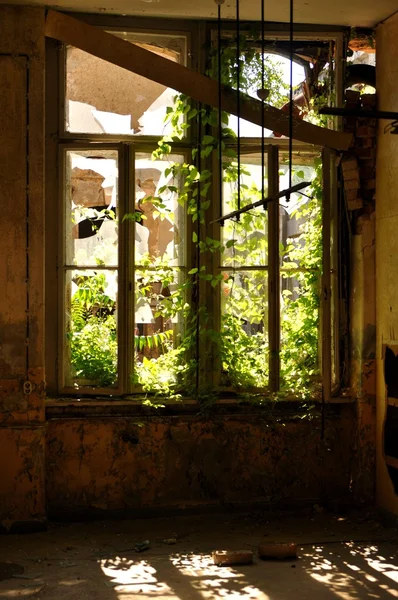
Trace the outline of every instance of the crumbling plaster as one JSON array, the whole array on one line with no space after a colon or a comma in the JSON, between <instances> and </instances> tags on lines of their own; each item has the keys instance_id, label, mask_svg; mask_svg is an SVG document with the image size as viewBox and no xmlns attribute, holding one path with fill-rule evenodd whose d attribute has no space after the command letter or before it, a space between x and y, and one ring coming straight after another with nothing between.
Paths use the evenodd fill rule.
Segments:
<instances>
[{"instance_id":1,"label":"crumbling plaster","mask_svg":"<svg viewBox=\"0 0 398 600\"><path fill-rule=\"evenodd\" d=\"M319 410L314 410L314 419L302 419L290 410L283 419L281 409L262 416L258 414L221 415L210 418L195 416L129 418L54 419L49 421L47 439L47 501L50 514L56 517L75 514L93 516L93 511L129 515L139 514L142 509L199 507L208 505L264 503L268 506L299 505L317 502L328 504L349 502L352 460L353 405L346 405L328 414L323 441Z\"/></svg>"}]
</instances>

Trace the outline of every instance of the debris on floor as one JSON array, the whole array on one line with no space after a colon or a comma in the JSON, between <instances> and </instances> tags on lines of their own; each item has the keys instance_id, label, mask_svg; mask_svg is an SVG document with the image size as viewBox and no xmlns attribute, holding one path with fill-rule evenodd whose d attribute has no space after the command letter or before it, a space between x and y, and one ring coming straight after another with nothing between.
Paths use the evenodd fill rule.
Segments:
<instances>
[{"instance_id":1,"label":"debris on floor","mask_svg":"<svg viewBox=\"0 0 398 600\"><path fill-rule=\"evenodd\" d=\"M135 543L134 550L138 553L143 552L149 549L150 545L150 544L149 540L145 540L136 544Z\"/></svg>"},{"instance_id":2,"label":"debris on floor","mask_svg":"<svg viewBox=\"0 0 398 600\"><path fill-rule=\"evenodd\" d=\"M251 564L253 561L253 551L249 551L243 550L239 551L223 550L215 550L212 554L214 564L218 566L238 565L242 565Z\"/></svg>"}]
</instances>

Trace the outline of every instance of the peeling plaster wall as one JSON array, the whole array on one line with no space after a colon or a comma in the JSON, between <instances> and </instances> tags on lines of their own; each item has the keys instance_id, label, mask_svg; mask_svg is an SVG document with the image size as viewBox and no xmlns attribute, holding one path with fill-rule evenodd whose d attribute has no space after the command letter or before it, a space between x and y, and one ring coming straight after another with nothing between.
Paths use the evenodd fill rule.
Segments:
<instances>
[{"instance_id":1,"label":"peeling plaster wall","mask_svg":"<svg viewBox=\"0 0 398 600\"><path fill-rule=\"evenodd\" d=\"M2 6L0 10L0 121L1 140L0 149L0 195L2 202L0 225L0 279L2 292L0 296L0 456L0 529L14 529L19 523L28 521L40 527L45 517L44 484L44 330L43 325L44 293L44 202L43 162L44 144L43 117L44 101L44 10Z\"/></svg>"},{"instance_id":2,"label":"peeling plaster wall","mask_svg":"<svg viewBox=\"0 0 398 600\"><path fill-rule=\"evenodd\" d=\"M374 502L375 494L375 454L376 432L376 363L375 359L376 347L375 278L375 219L373 214L360 216L357 221L355 235L352 236L351 257L350 321L351 352L350 363L350 384L352 396L356 401L356 414L354 442L354 457L352 491L356 500L362 502Z\"/></svg>"},{"instance_id":3,"label":"peeling plaster wall","mask_svg":"<svg viewBox=\"0 0 398 600\"><path fill-rule=\"evenodd\" d=\"M304 420L284 413L277 418L256 414L201 417L143 417L140 428L135 418L113 416L109 417L50 418L46 429L44 412L45 390L44 357L45 342L50 346L55 329L49 325L45 341L43 319L44 299L44 184L43 179L44 113L44 13L41 9L1 6L0 11L0 130L3 138L0 147L0 191L3 207L0 223L0 279L2 286L0 301L0 453L0 529L11 530L22 523L41 525L46 518L46 503L50 515L88 511L136 511L147 508L166 507L180 508L208 504L261 502L278 506L318 500L324 503L347 500L355 483L359 496L369 483L359 484L357 456L369 465L367 452L371 450L373 409L369 384L372 380L371 355L360 353L357 390L362 410L357 413L354 405L342 405L330 409L326 421L325 439L321 441L319 411L315 411L313 420ZM369 228L359 242L358 253L371 259L367 252ZM355 438L359 448L365 439L364 454L352 452ZM362 318L358 331L372 319Z\"/></svg>"},{"instance_id":4,"label":"peeling plaster wall","mask_svg":"<svg viewBox=\"0 0 398 600\"><path fill-rule=\"evenodd\" d=\"M398 174L398 136L384 133L385 121L379 122L376 183L377 189L376 226L376 275L377 297L377 499L379 506L398 516L398 495L396 495L386 466L384 452L384 424L386 416L387 397L384 377L383 350L385 343L398 349ZM376 39L377 51L377 85L379 105L380 110L398 111L398 12L378 26Z\"/></svg>"},{"instance_id":5,"label":"peeling plaster wall","mask_svg":"<svg viewBox=\"0 0 398 600\"><path fill-rule=\"evenodd\" d=\"M187 416L138 419L129 418L49 419L46 455L47 499L50 516L72 515L76 513L89 516L102 511L131 515L140 514L139 509L168 507L181 508L228 503L243 504L261 502L266 506L298 505L320 501L331 504L348 501L352 466L353 404L337 408L326 420L325 439L321 440L319 415L312 421L290 416L283 420L275 417L255 415L215 416L210 418Z\"/></svg>"}]
</instances>

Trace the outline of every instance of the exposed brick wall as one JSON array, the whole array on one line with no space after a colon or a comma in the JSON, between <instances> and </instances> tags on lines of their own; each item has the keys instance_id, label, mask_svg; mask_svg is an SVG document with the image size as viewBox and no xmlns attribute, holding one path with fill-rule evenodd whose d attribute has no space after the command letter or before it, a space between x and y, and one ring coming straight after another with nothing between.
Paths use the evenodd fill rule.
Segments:
<instances>
[{"instance_id":1,"label":"exposed brick wall","mask_svg":"<svg viewBox=\"0 0 398 600\"><path fill-rule=\"evenodd\" d=\"M355 142L353 147L343 158L341 164L344 186L344 192L348 210L368 214L374 213L375 203L375 195L376 181L375 177L376 155L376 119L366 118L346 117L344 124L344 130L355 135ZM353 90L347 90L345 97L345 108L350 109L361 108L365 111L370 111L376 108L376 94L361 94Z\"/></svg>"}]
</instances>

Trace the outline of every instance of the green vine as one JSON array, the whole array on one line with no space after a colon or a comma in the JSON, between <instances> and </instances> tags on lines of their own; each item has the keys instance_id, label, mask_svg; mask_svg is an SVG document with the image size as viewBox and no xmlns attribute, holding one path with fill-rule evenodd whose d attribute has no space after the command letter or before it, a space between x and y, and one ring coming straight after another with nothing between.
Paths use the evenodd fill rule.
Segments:
<instances>
[{"instance_id":1,"label":"green vine","mask_svg":"<svg viewBox=\"0 0 398 600\"><path fill-rule=\"evenodd\" d=\"M222 139L213 133L218 123L218 111L209 107L195 106L187 96L177 94L173 106L167 108L167 121L172 125L172 133L162 138L152 156L154 160L169 161L176 141L183 140L189 128L201 133L190 162L170 162L163 174L170 180L153 195L144 199L153 206L155 219L173 218L163 197L175 193L179 205L183 207L192 224L192 245L199 261L183 276L181 270L172 267L161 257L146 256L140 258L140 274L135 286L136 303L146 300L152 308L155 330L149 335L136 331L133 382L147 394L147 402L157 405L166 398L188 396L199 398L205 406L216 399L220 390L237 392L247 398L248 392L256 402L267 397L269 371L267 284L266 270L254 270L258 264L266 268L268 257L268 212L262 209L244 214L238 222L227 221L222 231L222 239L213 239L206 231L214 181L210 160L221 151L224 190L229 188L228 211L237 208L237 186L239 180L241 206L261 198L261 184L254 182L250 169L242 162L239 171L236 150L236 136L229 126L229 114L222 113ZM306 191L311 199L298 199L291 216L299 224L296 236L280 248L282 293L280 371L282 393L306 398L314 393L319 379L318 353L320 275L322 260L321 219L321 164L318 160L311 173L312 185ZM111 364L105 377L98 377L99 369L91 369L97 359L92 359L84 366L80 358L87 349L82 343L95 345L93 337L97 335L116 373L116 330L114 314L92 315L86 291L80 288L71 301L74 306L71 345L74 369L79 376L96 379L103 385L114 383ZM241 72L240 83L242 91L253 95L262 87L261 54L242 39ZM287 102L287 86L283 83L281 71L273 61L265 64L265 86L269 91L269 103L280 107ZM222 82L232 87L236 86L237 74L236 50L231 43L222 48ZM219 325L206 300L210 292L221 296L222 317ZM210 55L209 75L217 72L217 52ZM209 267L209 256L222 261L220 271ZM96 291L102 296L101 305L110 308L102 284ZM221 375L218 381L206 376L208 367ZM136 211L124 218L139 222L143 215ZM296 182L305 176L299 167L294 174ZM105 359L99 352L98 361Z\"/></svg>"}]
</instances>

